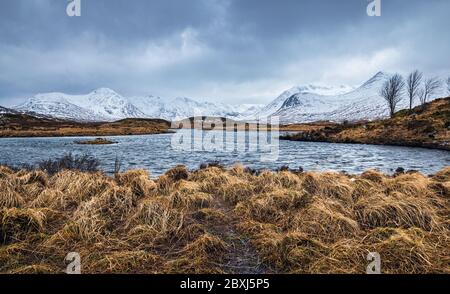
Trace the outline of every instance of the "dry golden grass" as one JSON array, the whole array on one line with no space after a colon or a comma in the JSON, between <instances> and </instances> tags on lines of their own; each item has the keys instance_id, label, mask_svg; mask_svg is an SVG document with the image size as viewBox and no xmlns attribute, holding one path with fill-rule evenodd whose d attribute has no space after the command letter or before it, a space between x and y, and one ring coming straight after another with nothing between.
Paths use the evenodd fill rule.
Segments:
<instances>
[{"instance_id":1,"label":"dry golden grass","mask_svg":"<svg viewBox=\"0 0 450 294\"><path fill-rule=\"evenodd\" d=\"M159 119L126 119L113 122L88 122L86 123L46 118L40 118L24 114L7 114L0 118L0 137L50 137L73 136L109 136L132 135L154 134L167 133L170 126L170 122ZM109 142L100 140L81 142L87 144L104 144Z\"/></svg>"},{"instance_id":2,"label":"dry golden grass","mask_svg":"<svg viewBox=\"0 0 450 294\"><path fill-rule=\"evenodd\" d=\"M227 170L213 166L190 173L184 166L178 166L157 179L151 179L148 172L136 170L109 176L102 173L87 173L66 170L53 175L38 171L16 171L0 166L0 273L62 273L65 269L64 258L68 252L80 252L83 273L247 273L249 266L259 262L258 267L268 273L365 273L368 252L379 252L382 259L382 273L450 273L450 167L446 168L430 177L417 173L387 176L375 171L367 171L360 175L347 175L336 173L297 173L264 171L256 175L249 172L239 164ZM233 259L239 259L239 263L233 263Z\"/></svg>"},{"instance_id":3,"label":"dry golden grass","mask_svg":"<svg viewBox=\"0 0 450 294\"><path fill-rule=\"evenodd\" d=\"M328 125L318 124L310 124L286 126L280 128L286 130L296 131L299 133L281 136L282 139L298 141L311 141L345 143L355 143L385 145L392 145L422 147L439 149L450 150L450 97L437 99L422 106L418 106L410 110L402 110L397 112L392 118L367 122L358 122L338 124L329 123Z\"/></svg>"}]
</instances>

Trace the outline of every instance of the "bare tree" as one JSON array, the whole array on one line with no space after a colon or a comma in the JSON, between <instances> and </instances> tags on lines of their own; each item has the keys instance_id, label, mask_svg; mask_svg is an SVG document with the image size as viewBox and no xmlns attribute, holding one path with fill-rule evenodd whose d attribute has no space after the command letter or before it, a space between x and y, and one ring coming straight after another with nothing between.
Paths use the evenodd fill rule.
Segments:
<instances>
[{"instance_id":1,"label":"bare tree","mask_svg":"<svg viewBox=\"0 0 450 294\"><path fill-rule=\"evenodd\" d=\"M402 75L396 74L391 77L384 83L382 88L380 94L386 101L388 105L391 118L395 113L396 107L399 102L403 99L402 95L404 90L405 84Z\"/></svg>"},{"instance_id":2,"label":"bare tree","mask_svg":"<svg viewBox=\"0 0 450 294\"><path fill-rule=\"evenodd\" d=\"M424 104L421 102L425 101L424 94L425 96L425 92L423 88L421 89L419 89L417 93L417 97L418 97L421 104L422 105Z\"/></svg>"},{"instance_id":3,"label":"bare tree","mask_svg":"<svg viewBox=\"0 0 450 294\"><path fill-rule=\"evenodd\" d=\"M446 81L447 91L450 96L450 76Z\"/></svg>"},{"instance_id":4,"label":"bare tree","mask_svg":"<svg viewBox=\"0 0 450 294\"><path fill-rule=\"evenodd\" d=\"M423 91L423 95L421 95L420 99L421 105L424 105L432 95L434 95L436 92L441 86L441 82L438 78L434 77L432 78L430 78L425 81L425 85Z\"/></svg>"},{"instance_id":5,"label":"bare tree","mask_svg":"<svg viewBox=\"0 0 450 294\"><path fill-rule=\"evenodd\" d=\"M409 101L409 108L411 111L414 101L415 97L417 97L418 92L423 76L423 74L417 70L414 71L408 75L406 83Z\"/></svg>"}]
</instances>

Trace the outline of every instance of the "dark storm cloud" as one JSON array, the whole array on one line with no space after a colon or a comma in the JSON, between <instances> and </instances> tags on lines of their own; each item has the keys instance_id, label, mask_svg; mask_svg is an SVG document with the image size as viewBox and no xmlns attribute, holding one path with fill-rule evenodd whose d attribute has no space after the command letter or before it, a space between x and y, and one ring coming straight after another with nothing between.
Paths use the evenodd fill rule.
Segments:
<instances>
[{"instance_id":1,"label":"dark storm cloud","mask_svg":"<svg viewBox=\"0 0 450 294\"><path fill-rule=\"evenodd\" d=\"M58 91L74 93L84 93L98 87L110 87L125 95L157 94L163 96L186 96L230 102L266 102L283 90L297 84L313 82L337 84L343 83L358 84L378 70L407 72L416 66L430 74L449 74L450 35L447 20L450 9L450 1L442 0L382 0L382 17L370 17L366 15L367 0L326 1L287 0L275 1L247 0L166 0L162 1L140 0L82 0L82 17L69 18L65 12L67 0L1 0L0 5L0 103L15 104L26 96L37 92Z\"/></svg>"}]
</instances>

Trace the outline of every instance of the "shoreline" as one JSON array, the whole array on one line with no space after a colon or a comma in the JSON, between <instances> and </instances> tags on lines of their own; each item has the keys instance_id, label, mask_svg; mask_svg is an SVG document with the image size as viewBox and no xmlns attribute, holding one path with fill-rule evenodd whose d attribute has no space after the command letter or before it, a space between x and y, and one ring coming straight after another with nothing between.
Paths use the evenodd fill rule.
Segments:
<instances>
[{"instance_id":1,"label":"shoreline","mask_svg":"<svg viewBox=\"0 0 450 294\"><path fill-rule=\"evenodd\" d=\"M413 147L418 147L450 151L450 97L435 100L409 110L402 110L397 112L389 119L362 122L322 125L316 125L310 129L280 137L280 139L295 141L362 144L385 145Z\"/></svg>"},{"instance_id":2,"label":"shoreline","mask_svg":"<svg viewBox=\"0 0 450 294\"><path fill-rule=\"evenodd\" d=\"M69 138L84 137L88 138L103 137L118 137L131 136L150 135L171 134L175 133L173 131L169 130L168 131L152 132L135 133L125 134L120 133L102 134L89 134L85 133L79 134L72 134L66 135L52 134L46 135L40 134L35 136L23 135L16 135L6 136L2 134L0 134L0 140L4 138L17 138L17 139L21 138L25 139L30 138Z\"/></svg>"},{"instance_id":3,"label":"shoreline","mask_svg":"<svg viewBox=\"0 0 450 294\"><path fill-rule=\"evenodd\" d=\"M86 137L90 136L94 137L109 136L153 134L167 133L170 127L170 122L159 119L141 119L135 118L131 119L127 119L111 122L79 122L63 120L59 120L46 118L39 118L28 115L20 114L10 114L1 117L0 124L0 138L17 138L40 137Z\"/></svg>"},{"instance_id":4,"label":"shoreline","mask_svg":"<svg viewBox=\"0 0 450 294\"><path fill-rule=\"evenodd\" d=\"M313 140L302 138L298 139L294 138L297 134L291 134L287 135L279 136L279 139L284 141L303 142L319 143L340 144L347 144L362 145L385 146L398 147L417 148L421 148L425 149L434 150L450 151L450 145L448 146L435 145L431 143L393 143L395 142L387 143L372 142L368 143L359 141L346 140L338 141L334 141L333 139Z\"/></svg>"}]
</instances>

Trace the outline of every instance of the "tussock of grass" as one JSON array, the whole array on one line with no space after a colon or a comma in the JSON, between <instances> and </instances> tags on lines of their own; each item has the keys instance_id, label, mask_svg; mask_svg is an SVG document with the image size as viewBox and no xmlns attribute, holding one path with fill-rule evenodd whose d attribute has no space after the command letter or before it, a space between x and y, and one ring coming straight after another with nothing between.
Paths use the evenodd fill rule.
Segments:
<instances>
[{"instance_id":1,"label":"tussock of grass","mask_svg":"<svg viewBox=\"0 0 450 294\"><path fill-rule=\"evenodd\" d=\"M25 202L22 196L17 192L15 190L14 184L7 180L5 180L1 182L0 191L0 206L6 208L21 207L23 206Z\"/></svg>"},{"instance_id":2,"label":"tussock of grass","mask_svg":"<svg viewBox=\"0 0 450 294\"><path fill-rule=\"evenodd\" d=\"M347 210L347 208L337 201L333 199L325 198L315 198L311 205L300 213L296 214L291 222L293 229L303 232L319 240L334 242L343 238L350 237L354 237L360 232L360 226L354 218L352 212Z\"/></svg>"},{"instance_id":3,"label":"tussock of grass","mask_svg":"<svg viewBox=\"0 0 450 294\"><path fill-rule=\"evenodd\" d=\"M389 227L397 227L402 228L417 227L428 231L435 227L438 218L434 209L425 199L420 199L408 197L402 194L397 193L397 194L388 196L381 194L372 195L358 202L355 208L356 217L360 224L366 228Z\"/></svg>"},{"instance_id":4,"label":"tussock of grass","mask_svg":"<svg viewBox=\"0 0 450 294\"><path fill-rule=\"evenodd\" d=\"M8 244L12 243L26 239L27 235L33 233L42 232L44 228L45 219L46 217L43 211L34 209L3 208L5 209L0 210L0 219L1 223L0 234L0 240L1 244Z\"/></svg>"},{"instance_id":5,"label":"tussock of grass","mask_svg":"<svg viewBox=\"0 0 450 294\"><path fill-rule=\"evenodd\" d=\"M362 173L360 178L363 179L368 180L374 183L381 184L382 184L384 179L386 179L386 178L381 172L374 170L368 170Z\"/></svg>"},{"instance_id":6,"label":"tussock of grass","mask_svg":"<svg viewBox=\"0 0 450 294\"><path fill-rule=\"evenodd\" d=\"M67 208L67 204L65 200L64 193L58 190L56 190L52 188L45 188L41 193L28 203L29 206L33 208L40 208L47 207L53 209L57 209L64 210Z\"/></svg>"},{"instance_id":7,"label":"tussock of grass","mask_svg":"<svg viewBox=\"0 0 450 294\"><path fill-rule=\"evenodd\" d=\"M14 172L11 168L4 166L0 166L0 178L5 178L12 174L14 174Z\"/></svg>"},{"instance_id":8,"label":"tussock of grass","mask_svg":"<svg viewBox=\"0 0 450 294\"><path fill-rule=\"evenodd\" d=\"M450 167L446 167L439 172L435 174L432 178L436 181L443 182L448 182L450 179Z\"/></svg>"},{"instance_id":9,"label":"tussock of grass","mask_svg":"<svg viewBox=\"0 0 450 294\"><path fill-rule=\"evenodd\" d=\"M184 166L182 165L180 165L173 168L166 172L166 176L175 182L180 180L184 180L188 179L189 175L189 173L188 169Z\"/></svg>"},{"instance_id":10,"label":"tussock of grass","mask_svg":"<svg viewBox=\"0 0 450 294\"><path fill-rule=\"evenodd\" d=\"M150 175L147 171L139 170L132 170L127 172L115 175L116 180L119 185L127 186L131 188L136 195L140 197L151 194L157 187L156 183L150 179Z\"/></svg>"},{"instance_id":11,"label":"tussock of grass","mask_svg":"<svg viewBox=\"0 0 450 294\"><path fill-rule=\"evenodd\" d=\"M252 185L242 180L232 177L234 178L228 179L227 184L223 184L218 187L217 193L223 197L226 201L234 205L249 198L254 194L254 190Z\"/></svg>"},{"instance_id":12,"label":"tussock of grass","mask_svg":"<svg viewBox=\"0 0 450 294\"><path fill-rule=\"evenodd\" d=\"M308 193L312 195L320 195L320 196L338 199L347 204L351 204L353 201L352 193L353 195L354 188L350 180L347 176L341 174L335 173L325 172L327 173L305 173L303 181L303 186Z\"/></svg>"},{"instance_id":13,"label":"tussock of grass","mask_svg":"<svg viewBox=\"0 0 450 294\"><path fill-rule=\"evenodd\" d=\"M169 198L171 202L172 207L182 209L190 209L194 210L197 209L205 208L210 206L213 199L213 197L209 194L201 192L196 192L191 194L189 193L185 193L177 191L170 195Z\"/></svg>"},{"instance_id":14,"label":"tussock of grass","mask_svg":"<svg viewBox=\"0 0 450 294\"><path fill-rule=\"evenodd\" d=\"M185 256L190 256L195 257L200 255L207 256L213 258L222 255L226 252L227 245L224 241L217 237L206 233L201 236L191 243L189 243L182 251L187 255Z\"/></svg>"},{"instance_id":15,"label":"tussock of grass","mask_svg":"<svg viewBox=\"0 0 450 294\"><path fill-rule=\"evenodd\" d=\"M224 263L229 263L236 252L235 237L248 241L246 247L259 258L267 272L286 273L363 273L367 265L367 253L379 252L382 259L382 273L449 273L450 239L450 167L428 177L418 173L412 173L387 176L375 171L368 171L360 175L346 175L337 173L251 172L240 164L228 170L213 165L191 172L179 165L154 181L146 171L129 171L110 177L100 172L90 173L65 169L53 174L40 171L16 170L0 166L0 273L59 273L65 269L64 258L68 252L80 252L82 260L82 271L87 273L226 273L231 271Z\"/></svg>"}]
</instances>

